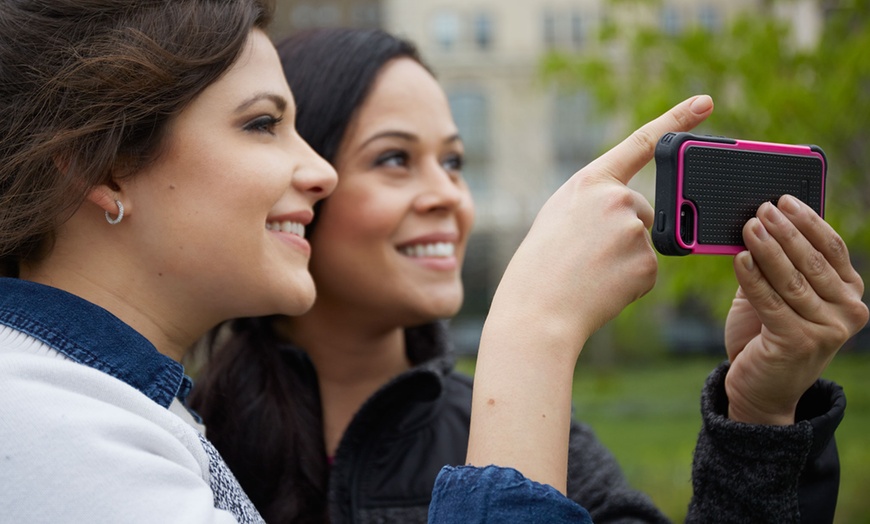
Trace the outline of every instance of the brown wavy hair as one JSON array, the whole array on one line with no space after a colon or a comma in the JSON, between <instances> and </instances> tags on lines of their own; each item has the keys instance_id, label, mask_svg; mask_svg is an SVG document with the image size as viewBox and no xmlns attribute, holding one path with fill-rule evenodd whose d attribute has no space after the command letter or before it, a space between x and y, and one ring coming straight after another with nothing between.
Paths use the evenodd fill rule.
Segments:
<instances>
[{"instance_id":1,"label":"brown wavy hair","mask_svg":"<svg viewBox=\"0 0 870 524\"><path fill-rule=\"evenodd\" d=\"M51 249L55 230L81 206L89 190L96 185L111 184L119 165L131 174L158 157L168 121L232 66L243 49L252 28L267 29L273 11L271 0L4 0L0 5L0 130L0 276L17 276L20 262L36 261Z\"/></svg>"}]
</instances>

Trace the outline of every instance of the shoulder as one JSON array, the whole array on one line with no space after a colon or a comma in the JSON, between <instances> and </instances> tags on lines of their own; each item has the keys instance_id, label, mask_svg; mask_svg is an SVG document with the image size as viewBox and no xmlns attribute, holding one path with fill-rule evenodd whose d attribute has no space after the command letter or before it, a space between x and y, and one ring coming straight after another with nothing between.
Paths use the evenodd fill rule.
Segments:
<instances>
[{"instance_id":1,"label":"shoulder","mask_svg":"<svg viewBox=\"0 0 870 524\"><path fill-rule=\"evenodd\" d=\"M165 511L166 522L175 521L179 516L196 514L204 508L213 512L212 494L207 481L209 463L197 431L132 387L110 376L75 362L43 355L4 353L0 355L0 441L4 442L3 461L4 475L0 485L9 504L0 501L0 513L45 521L110 520L124 514L127 521L136 521L135 514L160 520L161 511ZM76 478L65 478L65 472L74 472ZM54 501L52 505L40 504L46 500ZM165 487L174 486L170 493Z\"/></svg>"},{"instance_id":2,"label":"shoulder","mask_svg":"<svg viewBox=\"0 0 870 524\"><path fill-rule=\"evenodd\" d=\"M30 354L1 354L0 360L0 414L9 424L0 425L3 441L28 439L35 449L37 444L61 454L76 447L89 446L119 453L141 447L197 470L201 469L197 461L191 461L190 449L200 448L196 430L176 415L154 402L134 388L106 374L70 360ZM9 431L14 424L16 431Z\"/></svg>"}]
</instances>

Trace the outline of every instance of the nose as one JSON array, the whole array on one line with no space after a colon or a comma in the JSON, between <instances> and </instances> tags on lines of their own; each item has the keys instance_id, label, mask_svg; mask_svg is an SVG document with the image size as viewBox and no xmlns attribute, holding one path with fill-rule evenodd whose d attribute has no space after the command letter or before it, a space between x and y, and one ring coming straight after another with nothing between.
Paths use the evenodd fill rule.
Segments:
<instances>
[{"instance_id":1,"label":"nose","mask_svg":"<svg viewBox=\"0 0 870 524\"><path fill-rule=\"evenodd\" d=\"M467 187L460 177L444 168L436 158L425 163L420 177L422 188L414 203L415 210L422 213L441 210L453 210L461 206L466 199L470 199Z\"/></svg>"},{"instance_id":2,"label":"nose","mask_svg":"<svg viewBox=\"0 0 870 524\"><path fill-rule=\"evenodd\" d=\"M293 175L292 184L295 189L311 197L315 202L328 196L332 193L337 185L338 178L335 169L306 142L300 136L296 153L303 157Z\"/></svg>"}]
</instances>

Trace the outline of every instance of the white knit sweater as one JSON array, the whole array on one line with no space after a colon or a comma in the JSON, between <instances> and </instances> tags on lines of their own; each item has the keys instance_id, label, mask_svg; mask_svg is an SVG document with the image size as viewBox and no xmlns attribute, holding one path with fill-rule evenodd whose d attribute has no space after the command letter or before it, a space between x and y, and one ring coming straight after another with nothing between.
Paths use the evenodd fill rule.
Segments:
<instances>
[{"instance_id":1,"label":"white knit sweater","mask_svg":"<svg viewBox=\"0 0 870 524\"><path fill-rule=\"evenodd\" d=\"M125 383L109 375L73 361L39 341L9 327L0 325L0 521L13 523L207 523L258 522L259 518L218 455L194 425L193 419L176 398L169 411Z\"/></svg>"}]
</instances>

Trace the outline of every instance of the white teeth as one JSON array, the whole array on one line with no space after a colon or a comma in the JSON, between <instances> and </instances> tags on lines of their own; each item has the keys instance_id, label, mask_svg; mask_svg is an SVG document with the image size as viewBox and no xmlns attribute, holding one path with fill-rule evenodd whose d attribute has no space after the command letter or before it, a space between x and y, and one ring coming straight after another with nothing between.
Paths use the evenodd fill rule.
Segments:
<instances>
[{"instance_id":1,"label":"white teeth","mask_svg":"<svg viewBox=\"0 0 870 524\"><path fill-rule=\"evenodd\" d=\"M291 233L304 238L305 232L305 226L301 223L289 221L284 221L280 222L266 222L266 228L267 230Z\"/></svg>"},{"instance_id":2,"label":"white teeth","mask_svg":"<svg viewBox=\"0 0 870 524\"><path fill-rule=\"evenodd\" d=\"M437 242L439 243L417 244L403 247L401 251L404 255L412 257L450 257L454 255L455 249L454 244L446 242Z\"/></svg>"}]
</instances>

